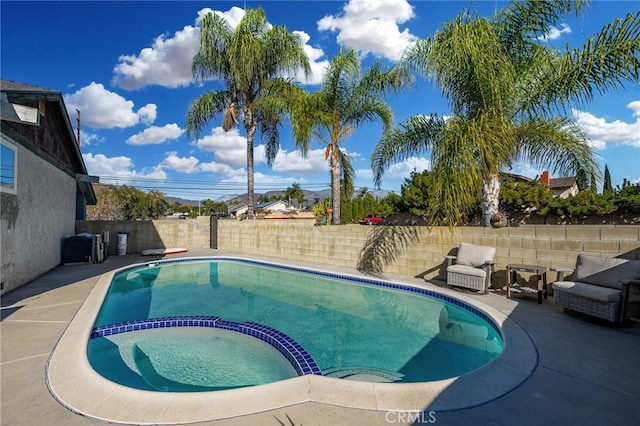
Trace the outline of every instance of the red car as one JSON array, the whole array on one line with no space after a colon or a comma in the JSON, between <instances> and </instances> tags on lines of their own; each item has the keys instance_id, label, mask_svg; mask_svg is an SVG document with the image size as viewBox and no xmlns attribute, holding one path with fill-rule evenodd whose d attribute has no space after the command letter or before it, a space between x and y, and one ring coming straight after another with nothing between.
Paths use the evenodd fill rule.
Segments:
<instances>
[{"instance_id":1,"label":"red car","mask_svg":"<svg viewBox=\"0 0 640 426\"><path fill-rule=\"evenodd\" d=\"M366 216L359 222L360 224L373 225L377 225L382 224L383 220L383 218L379 216L374 214L375 215L370 215Z\"/></svg>"}]
</instances>

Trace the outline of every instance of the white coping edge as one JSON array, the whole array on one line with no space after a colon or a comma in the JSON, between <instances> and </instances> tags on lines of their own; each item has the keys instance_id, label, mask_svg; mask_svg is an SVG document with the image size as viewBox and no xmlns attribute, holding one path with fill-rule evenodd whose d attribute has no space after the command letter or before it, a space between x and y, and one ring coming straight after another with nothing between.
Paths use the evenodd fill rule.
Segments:
<instances>
[{"instance_id":1,"label":"white coping edge","mask_svg":"<svg viewBox=\"0 0 640 426\"><path fill-rule=\"evenodd\" d=\"M370 279L423 288L458 299L484 312L501 327L504 341L503 352L488 364L457 378L421 383L377 383L353 381L314 375L306 375L263 385L229 390L191 393L157 392L133 389L112 382L97 373L89 363L86 349L95 321L114 274L136 265L132 264L102 275L66 329L53 350L46 367L46 381L51 394L64 406L80 415L112 423L148 425L191 423L216 420L252 414L306 402L316 402L351 408L384 411L449 411L473 407L499 398L517 387L529 377L538 365L538 352L530 338L520 326L496 309L464 295L445 289L422 286L400 280L390 280L363 275L335 272L340 275ZM279 263L255 260L262 263L287 266L327 273L330 266L322 270L288 264L285 260ZM222 258L226 259L253 260L235 256L220 256L186 257L182 259Z\"/></svg>"}]
</instances>

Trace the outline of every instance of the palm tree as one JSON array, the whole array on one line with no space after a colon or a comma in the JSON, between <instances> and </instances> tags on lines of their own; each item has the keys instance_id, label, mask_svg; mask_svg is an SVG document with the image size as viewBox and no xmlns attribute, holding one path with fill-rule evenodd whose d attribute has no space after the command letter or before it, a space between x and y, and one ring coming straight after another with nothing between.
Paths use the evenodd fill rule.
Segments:
<instances>
[{"instance_id":1,"label":"palm tree","mask_svg":"<svg viewBox=\"0 0 640 426\"><path fill-rule=\"evenodd\" d=\"M284 191L284 200L291 204L292 199L296 201L300 206L305 200L305 195L299 183L294 182L293 184Z\"/></svg>"},{"instance_id":2,"label":"palm tree","mask_svg":"<svg viewBox=\"0 0 640 426\"><path fill-rule=\"evenodd\" d=\"M388 104L382 101L380 97L388 93L394 92L412 82L412 75L406 70L399 69L384 72L380 62L376 61L369 71L362 76L359 57L355 51L351 49L340 53L332 59L320 89L290 103L291 122L295 140L299 150L306 153L312 138L316 138L326 144L325 160L329 159L330 164L333 217L332 224L340 224L341 204L341 180L345 188L353 188L353 169L348 155L339 148L360 124L381 120L385 132L391 127L393 114Z\"/></svg>"},{"instance_id":3,"label":"palm tree","mask_svg":"<svg viewBox=\"0 0 640 426\"><path fill-rule=\"evenodd\" d=\"M363 187L359 190L358 194L358 198L360 198L364 199L366 196L371 194L368 187Z\"/></svg>"},{"instance_id":4,"label":"palm tree","mask_svg":"<svg viewBox=\"0 0 640 426\"><path fill-rule=\"evenodd\" d=\"M247 133L247 160L248 218L253 218L254 198L254 135L259 129L266 146L267 162L271 165L279 149L279 138L278 127L282 121L278 111L265 107L269 97L277 97L281 93L299 90L293 83L281 76L303 70L306 75L310 75L310 66L299 36L288 33L285 26L270 26L262 8L248 10L235 30L219 15L209 13L202 19L200 47L193 58L192 69L195 80L218 79L225 88L206 93L198 98L191 104L187 113L186 124L187 135L198 137L207 123L223 113L223 130L227 131L239 124L238 117L241 112L244 127Z\"/></svg>"},{"instance_id":5,"label":"palm tree","mask_svg":"<svg viewBox=\"0 0 640 426\"><path fill-rule=\"evenodd\" d=\"M594 89L601 93L621 87L625 81L638 81L640 66L640 11L609 23L580 49L560 51L540 42L539 38L568 13L578 13L587 5L585 1L551 1L527 0L512 2L490 20L464 11L429 38L420 40L406 51L398 66L407 67L438 84L451 107L451 116L446 119L433 114L411 117L384 136L372 155L373 180L379 187L384 172L391 164L430 149L432 168L429 185L430 205L427 214L432 223L452 225L460 223L462 214L478 201L482 190L483 225L487 226L499 207L500 173L517 161L527 161L535 167L548 168L553 172L574 173L595 182L599 175L593 152L583 131L566 113L573 106L580 107L592 99Z\"/></svg>"}]
</instances>

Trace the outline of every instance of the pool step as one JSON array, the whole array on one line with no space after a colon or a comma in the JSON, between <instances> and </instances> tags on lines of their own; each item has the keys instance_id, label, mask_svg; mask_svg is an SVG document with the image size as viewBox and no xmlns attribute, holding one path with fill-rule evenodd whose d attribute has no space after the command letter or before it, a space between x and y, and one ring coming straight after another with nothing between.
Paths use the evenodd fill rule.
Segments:
<instances>
[{"instance_id":1,"label":"pool step","mask_svg":"<svg viewBox=\"0 0 640 426\"><path fill-rule=\"evenodd\" d=\"M401 381L405 374L386 370L366 367L359 368L351 367L331 367L322 370L323 375L325 376L350 380L377 382L394 382Z\"/></svg>"}]
</instances>

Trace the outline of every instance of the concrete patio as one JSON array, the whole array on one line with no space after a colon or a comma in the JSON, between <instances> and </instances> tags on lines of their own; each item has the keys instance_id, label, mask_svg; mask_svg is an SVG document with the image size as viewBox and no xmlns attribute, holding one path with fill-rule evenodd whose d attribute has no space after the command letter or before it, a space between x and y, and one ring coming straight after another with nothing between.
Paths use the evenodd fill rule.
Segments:
<instances>
[{"instance_id":1,"label":"concrete patio","mask_svg":"<svg viewBox=\"0 0 640 426\"><path fill-rule=\"evenodd\" d=\"M473 295L464 293L505 314L525 331L537 350L537 365L530 377L515 389L482 405L458 410L430 413L426 406L424 415L413 418L394 413L346 408L313 402L309 402L251 415L202 423L198 425L377 425L394 424L493 425L600 425L604 424L636 425L640 416L640 322L635 320L627 327L615 327L599 321L566 313L553 305L552 295L542 304L537 304L535 297L516 297L508 300L504 294ZM45 379L46 364L57 342L102 273L152 258L132 254L124 256L111 256L102 264L72 264L58 267L27 285L2 297L1 346L1 392L0 421L2 425L90 425L103 423L72 412L59 403L49 392ZM208 248L183 254L189 256L209 256L230 254ZM385 278L424 285L424 280L387 274ZM336 272L345 272L344 268L336 268ZM333 269L318 264L320 269Z\"/></svg>"}]
</instances>

